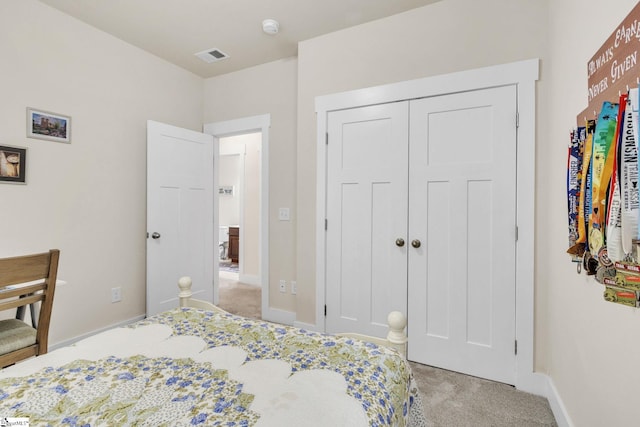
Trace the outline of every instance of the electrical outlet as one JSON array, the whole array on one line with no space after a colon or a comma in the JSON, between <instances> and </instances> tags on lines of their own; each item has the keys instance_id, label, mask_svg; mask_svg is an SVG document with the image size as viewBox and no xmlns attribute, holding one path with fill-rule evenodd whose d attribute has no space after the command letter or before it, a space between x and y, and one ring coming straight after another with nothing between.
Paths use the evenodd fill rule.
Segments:
<instances>
[{"instance_id":1,"label":"electrical outlet","mask_svg":"<svg viewBox=\"0 0 640 427\"><path fill-rule=\"evenodd\" d=\"M291 283L291 293L292 295L296 295L297 293L297 282L292 280L290 283Z\"/></svg>"},{"instance_id":2,"label":"electrical outlet","mask_svg":"<svg viewBox=\"0 0 640 427\"><path fill-rule=\"evenodd\" d=\"M122 299L122 292L121 287L115 287L111 289L111 302L113 303L120 302Z\"/></svg>"},{"instance_id":3,"label":"electrical outlet","mask_svg":"<svg viewBox=\"0 0 640 427\"><path fill-rule=\"evenodd\" d=\"M279 283L279 289L281 293L286 293L286 281L284 280L280 280Z\"/></svg>"}]
</instances>

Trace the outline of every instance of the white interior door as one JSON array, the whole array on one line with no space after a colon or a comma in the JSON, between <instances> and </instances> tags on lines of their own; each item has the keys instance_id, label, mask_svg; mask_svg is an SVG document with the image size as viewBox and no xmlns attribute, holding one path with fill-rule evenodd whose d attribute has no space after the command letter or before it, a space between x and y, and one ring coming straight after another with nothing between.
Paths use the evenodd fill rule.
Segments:
<instances>
[{"instance_id":1,"label":"white interior door","mask_svg":"<svg viewBox=\"0 0 640 427\"><path fill-rule=\"evenodd\" d=\"M421 241L419 249L409 247L408 331L409 335L408 358L413 361L512 384L515 380L515 279L516 221L516 86L507 86L410 101L410 132L409 239Z\"/></svg>"},{"instance_id":2,"label":"white interior door","mask_svg":"<svg viewBox=\"0 0 640 427\"><path fill-rule=\"evenodd\" d=\"M147 316L178 306L178 291L177 284L180 277L189 275L192 279L194 297L213 302L214 222L213 136L148 120L147 132Z\"/></svg>"},{"instance_id":3,"label":"white interior door","mask_svg":"<svg viewBox=\"0 0 640 427\"><path fill-rule=\"evenodd\" d=\"M396 239L406 240L407 227L408 103L403 102L332 112L328 115L326 243L326 332L355 332L384 337L387 333L387 316L390 311L398 310L406 314L407 270L407 244L396 246Z\"/></svg>"}]
</instances>

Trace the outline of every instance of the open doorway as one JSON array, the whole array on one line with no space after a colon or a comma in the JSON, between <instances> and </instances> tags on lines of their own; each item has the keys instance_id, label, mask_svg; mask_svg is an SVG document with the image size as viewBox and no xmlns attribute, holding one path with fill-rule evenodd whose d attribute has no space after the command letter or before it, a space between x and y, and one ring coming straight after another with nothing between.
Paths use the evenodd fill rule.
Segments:
<instances>
[{"instance_id":1,"label":"open doorway","mask_svg":"<svg viewBox=\"0 0 640 427\"><path fill-rule=\"evenodd\" d=\"M260 161L262 136L260 132L250 133L219 138L218 187L218 203L219 239L218 243L219 267L219 305L228 311L250 317L259 317L261 302L259 269L260 271Z\"/></svg>"},{"instance_id":2,"label":"open doorway","mask_svg":"<svg viewBox=\"0 0 640 427\"><path fill-rule=\"evenodd\" d=\"M214 233L218 248L214 261L214 303L222 306L225 302L221 300L226 292L225 288L230 281L257 292L257 297L252 297L250 302L235 298L230 302L241 306L232 308L239 313L251 317L269 315L268 291L262 292L262 288L268 289L269 278L268 257L268 134L270 123L270 115L263 115L222 122L206 124L203 131L214 136L214 186L216 190L214 196ZM244 314L245 309L250 311Z\"/></svg>"}]
</instances>

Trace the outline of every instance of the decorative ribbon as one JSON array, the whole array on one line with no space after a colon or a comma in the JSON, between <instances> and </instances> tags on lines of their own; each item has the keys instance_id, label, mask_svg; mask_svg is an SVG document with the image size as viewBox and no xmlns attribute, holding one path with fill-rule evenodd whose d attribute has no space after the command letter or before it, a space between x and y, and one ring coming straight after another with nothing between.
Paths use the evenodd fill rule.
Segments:
<instances>
[{"instance_id":1,"label":"decorative ribbon","mask_svg":"<svg viewBox=\"0 0 640 427\"><path fill-rule=\"evenodd\" d=\"M582 202L579 207L580 213L579 215L582 220L579 224L579 236L578 243L583 242L588 250L588 229L589 219L592 209L592 166L593 144L593 138L595 130L595 120L588 120L586 128L587 138L585 142L584 159L582 166L582 172L583 178L581 186L581 196Z\"/></svg>"},{"instance_id":2,"label":"decorative ribbon","mask_svg":"<svg viewBox=\"0 0 640 427\"><path fill-rule=\"evenodd\" d=\"M640 137L639 133L640 123L639 124L640 116L640 99L639 92L640 92L638 88L632 88L629 92L628 101L630 105L632 114L632 121L633 133L637 152L640 151L639 147L640 141ZM640 223L640 209L638 209L638 216L636 220L639 225ZM640 226L635 237L635 238L640 239ZM640 157L638 160L639 169L640 171Z\"/></svg>"},{"instance_id":3,"label":"decorative ribbon","mask_svg":"<svg viewBox=\"0 0 640 427\"><path fill-rule=\"evenodd\" d=\"M591 215L592 207L592 154L593 140L596 124L595 120L588 120L586 128L587 138L585 142L584 159L582 167L583 173L583 177L581 189L581 198L582 202L579 207L579 216L581 220L579 223L579 237L577 245L582 245L582 249L578 246L576 247L582 251L583 259L582 267L586 271L587 275L594 275L598 266L597 258L594 258L589 251L589 234L588 229L589 219ZM580 267L577 269L579 274L581 270Z\"/></svg>"},{"instance_id":4,"label":"decorative ribbon","mask_svg":"<svg viewBox=\"0 0 640 427\"><path fill-rule=\"evenodd\" d=\"M639 170L637 141L634 122L634 110L632 106L633 99L630 95L626 100L626 104L623 122L621 126L621 136L620 140L622 161L620 167L620 176L619 180L620 184L621 200L622 204L621 209L621 232L622 246L625 257L630 257L632 250L632 242L636 237L638 233L638 216L640 213L640 206L638 182L638 174ZM637 98L638 89L632 89L630 93L634 91L636 100Z\"/></svg>"},{"instance_id":5,"label":"decorative ribbon","mask_svg":"<svg viewBox=\"0 0 640 427\"><path fill-rule=\"evenodd\" d=\"M624 257L622 242L621 195L620 184L620 172L622 161L621 153L620 151L622 146L621 142L622 134L621 129L623 125L625 111L627 100L627 94L620 95L616 129L610 150L608 155L613 157L612 162L612 171L609 189L609 197L607 205L607 214L606 239L607 255L610 261L621 261Z\"/></svg>"},{"instance_id":6,"label":"decorative ribbon","mask_svg":"<svg viewBox=\"0 0 640 427\"><path fill-rule=\"evenodd\" d=\"M569 249L567 252L574 255L574 261L578 261L582 254L578 252L574 252L579 238L579 224L582 220L579 209L581 196L580 192L582 185L582 164L583 160L584 144L586 137L586 127L581 127L571 132L571 140L568 148L567 171L567 183L569 234ZM584 245L581 250L584 251Z\"/></svg>"},{"instance_id":7,"label":"decorative ribbon","mask_svg":"<svg viewBox=\"0 0 640 427\"><path fill-rule=\"evenodd\" d=\"M605 101L596 124L593 146L592 175L592 205L591 214L589 220L589 246L591 254L597 254L604 245L604 234L606 207L606 194L613 170L613 162L616 156L611 154L611 147L616 145L612 144L616 128L618 108L618 104Z\"/></svg>"}]
</instances>

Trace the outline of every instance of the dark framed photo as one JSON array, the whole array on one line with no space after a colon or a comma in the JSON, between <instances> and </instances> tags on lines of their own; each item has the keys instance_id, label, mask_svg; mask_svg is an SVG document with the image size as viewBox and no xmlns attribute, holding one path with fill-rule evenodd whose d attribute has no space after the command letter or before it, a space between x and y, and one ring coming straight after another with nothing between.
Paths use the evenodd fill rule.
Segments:
<instances>
[{"instance_id":1,"label":"dark framed photo","mask_svg":"<svg viewBox=\"0 0 640 427\"><path fill-rule=\"evenodd\" d=\"M26 184L26 148L6 146L0 146L0 182L17 183L22 184Z\"/></svg>"},{"instance_id":2,"label":"dark framed photo","mask_svg":"<svg viewBox=\"0 0 640 427\"><path fill-rule=\"evenodd\" d=\"M27 108L27 137L32 138L48 140L66 143L71 143L71 117L32 108Z\"/></svg>"}]
</instances>

